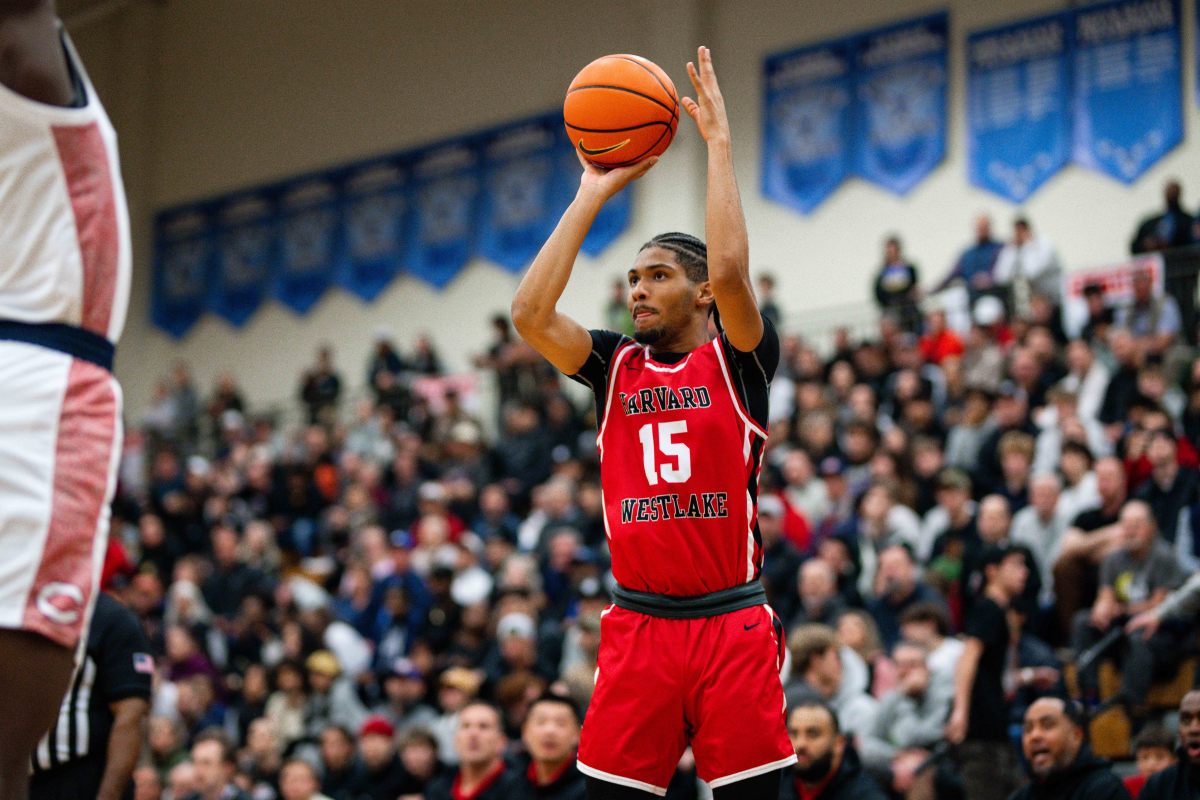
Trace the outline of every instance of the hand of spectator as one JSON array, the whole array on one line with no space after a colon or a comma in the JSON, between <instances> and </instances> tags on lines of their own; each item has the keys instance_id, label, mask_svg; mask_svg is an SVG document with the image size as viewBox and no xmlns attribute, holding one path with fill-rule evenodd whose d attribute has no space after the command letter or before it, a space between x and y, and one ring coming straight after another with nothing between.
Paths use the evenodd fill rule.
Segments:
<instances>
[{"instance_id":1,"label":"hand of spectator","mask_svg":"<svg viewBox=\"0 0 1200 800\"><path fill-rule=\"evenodd\" d=\"M1099 599L1094 605L1091 611L1090 618L1091 624L1097 629L1101 631L1106 631L1120 611Z\"/></svg>"},{"instance_id":2,"label":"hand of spectator","mask_svg":"<svg viewBox=\"0 0 1200 800\"><path fill-rule=\"evenodd\" d=\"M1060 674L1058 670L1047 666L1032 668L1032 677L1030 682L1033 687L1039 690L1045 691L1050 689L1058 682Z\"/></svg>"},{"instance_id":3,"label":"hand of spectator","mask_svg":"<svg viewBox=\"0 0 1200 800\"><path fill-rule=\"evenodd\" d=\"M965 738L967 730L968 720L965 710L958 706L956 706L949 719L945 727L945 737L948 742L956 745L961 743Z\"/></svg>"},{"instance_id":4,"label":"hand of spectator","mask_svg":"<svg viewBox=\"0 0 1200 800\"><path fill-rule=\"evenodd\" d=\"M1158 628L1161 622L1156 610L1152 609L1138 614L1128 621L1125 628L1126 632L1131 634L1136 632L1140 632L1143 638L1147 639L1154 635Z\"/></svg>"},{"instance_id":5,"label":"hand of spectator","mask_svg":"<svg viewBox=\"0 0 1200 800\"><path fill-rule=\"evenodd\" d=\"M894 791L903 794L909 791L916 779L916 770L929 755L926 751L917 749L903 751L893 759L891 766L893 781L892 787Z\"/></svg>"}]
</instances>

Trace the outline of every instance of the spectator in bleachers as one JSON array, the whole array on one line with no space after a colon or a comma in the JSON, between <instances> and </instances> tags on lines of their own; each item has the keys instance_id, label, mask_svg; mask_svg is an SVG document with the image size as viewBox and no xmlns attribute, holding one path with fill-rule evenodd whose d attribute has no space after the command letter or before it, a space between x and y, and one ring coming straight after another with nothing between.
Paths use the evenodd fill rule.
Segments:
<instances>
[{"instance_id":1,"label":"spectator in bleachers","mask_svg":"<svg viewBox=\"0 0 1200 800\"><path fill-rule=\"evenodd\" d=\"M990 547L979 560L985 580L982 592L971 606L965 626L965 647L956 669L952 712L945 729L946 740L957 746L966 796L972 800L1005 800L1016 786L1018 765L1008 738L1008 709L1003 688L1003 679L1009 650L1010 634L1006 611L1024 591L1029 572L1023 553L1013 548Z\"/></svg>"},{"instance_id":2,"label":"spectator in bleachers","mask_svg":"<svg viewBox=\"0 0 1200 800\"><path fill-rule=\"evenodd\" d=\"M848 606L838 592L837 577L833 568L827 560L820 558L808 558L799 569L798 589L799 603L789 620L788 629L793 630L802 625L811 624L820 624L832 628Z\"/></svg>"},{"instance_id":3,"label":"spectator in bleachers","mask_svg":"<svg viewBox=\"0 0 1200 800\"><path fill-rule=\"evenodd\" d=\"M1178 760L1170 766L1148 778L1142 791L1138 796L1138 800L1175 800L1179 798L1194 797L1200 785L1200 691L1193 690L1185 695L1180 703L1178 729L1180 743Z\"/></svg>"},{"instance_id":4,"label":"spectator in bleachers","mask_svg":"<svg viewBox=\"0 0 1200 800\"><path fill-rule=\"evenodd\" d=\"M900 620L904 612L915 604L940 602L941 598L936 591L920 581L913 551L907 543L896 542L886 546L880 551L873 589L873 599L868 602L867 608L876 623L884 647L890 649L900 640Z\"/></svg>"},{"instance_id":5,"label":"spectator in bleachers","mask_svg":"<svg viewBox=\"0 0 1200 800\"><path fill-rule=\"evenodd\" d=\"M855 654L866 668L866 678L867 690L872 697L879 698L894 687L896 679L895 667L883 645L877 625L871 615L864 610L855 608L844 611L836 622L835 628L842 651L850 650Z\"/></svg>"},{"instance_id":6,"label":"spectator in bleachers","mask_svg":"<svg viewBox=\"0 0 1200 800\"><path fill-rule=\"evenodd\" d=\"M363 764L362 783L357 787L357 797L372 800L394 800L403 789L406 778L405 770L396 750L395 738L396 730L388 720L379 716L371 716L365 720L359 732L358 741L359 756Z\"/></svg>"},{"instance_id":7,"label":"spectator in bleachers","mask_svg":"<svg viewBox=\"0 0 1200 800\"><path fill-rule=\"evenodd\" d=\"M1012 239L1002 247L997 256L993 271L994 284L1006 291L1010 309L1017 315L1023 317L1031 317L1032 299L1036 293L1055 300L1061 296L1062 271L1054 245L1044 237L1035 235L1027 218L1019 217L1014 221Z\"/></svg>"},{"instance_id":8,"label":"spectator in bleachers","mask_svg":"<svg viewBox=\"0 0 1200 800\"><path fill-rule=\"evenodd\" d=\"M517 785L512 800L586 800L584 779L577 766L575 757L581 726L580 714L574 704L567 698L548 693L542 695L530 705L520 736L528 756L517 762L515 772Z\"/></svg>"},{"instance_id":9,"label":"spectator in bleachers","mask_svg":"<svg viewBox=\"0 0 1200 800\"><path fill-rule=\"evenodd\" d=\"M293 758L283 765L280 775L279 787L281 800L334 800L320 792L320 786L319 777L314 766L303 759Z\"/></svg>"},{"instance_id":10,"label":"spectator in bleachers","mask_svg":"<svg viewBox=\"0 0 1200 800\"><path fill-rule=\"evenodd\" d=\"M1153 284L1153 272L1149 269L1139 269L1132 275L1133 297L1130 303L1117 309L1114 323L1116 327L1127 331L1133 336L1133 344L1143 357L1163 357L1179 338L1182 325L1180 311L1175 298L1168 294L1155 296Z\"/></svg>"},{"instance_id":11,"label":"spectator in bleachers","mask_svg":"<svg viewBox=\"0 0 1200 800\"><path fill-rule=\"evenodd\" d=\"M994 392L999 388L1004 376L1004 347L1007 343L1003 303L997 298L985 295L974 302L972 313L972 326L968 333L962 358L963 380L966 386L982 388Z\"/></svg>"},{"instance_id":12,"label":"spectator in bleachers","mask_svg":"<svg viewBox=\"0 0 1200 800\"><path fill-rule=\"evenodd\" d=\"M912 333L920 332L920 314L918 306L920 299L919 273L916 266L903 256L900 238L893 235L885 240L883 262L875 278L874 293L876 303L882 313L893 315L902 330Z\"/></svg>"},{"instance_id":13,"label":"spectator in bleachers","mask_svg":"<svg viewBox=\"0 0 1200 800\"><path fill-rule=\"evenodd\" d=\"M1115 309L1107 303L1104 285L1100 283L1089 283L1083 287L1083 297L1086 307L1087 319L1080 333L1081 339L1091 345L1103 344L1107 340L1109 332L1115 320Z\"/></svg>"},{"instance_id":14,"label":"spectator in bleachers","mask_svg":"<svg viewBox=\"0 0 1200 800\"><path fill-rule=\"evenodd\" d=\"M1067 361L1068 373L1060 383L1062 389L1075 393L1077 400L1076 410L1079 416L1085 419L1098 420L1100 411L1110 379L1109 370L1103 362L1096 358L1091 346L1086 339L1076 339L1069 344L1067 350Z\"/></svg>"},{"instance_id":15,"label":"spectator in bleachers","mask_svg":"<svg viewBox=\"0 0 1200 800\"><path fill-rule=\"evenodd\" d=\"M837 715L839 726L850 739L865 735L872 729L877 712L877 702L865 692L866 685L856 686L842 666L848 649L841 647L835 631L825 625L801 625L793 631L787 643L792 660L792 680L787 684L785 694L788 708L793 709L807 701L815 700L830 704Z\"/></svg>"},{"instance_id":16,"label":"spectator in bleachers","mask_svg":"<svg viewBox=\"0 0 1200 800\"><path fill-rule=\"evenodd\" d=\"M759 496L758 509L758 521L764 556L763 581L769 603L783 619L790 618L795 608L798 572L804 559L801 552L783 533L784 504L777 495Z\"/></svg>"},{"instance_id":17,"label":"spectator in bleachers","mask_svg":"<svg viewBox=\"0 0 1200 800\"><path fill-rule=\"evenodd\" d=\"M1192 243L1194 218L1182 208L1181 185L1177 180L1172 179L1165 182L1163 194L1165 208L1162 213L1148 217L1140 223L1130 245L1130 253L1135 254L1157 251L1186 245Z\"/></svg>"},{"instance_id":18,"label":"spectator in bleachers","mask_svg":"<svg viewBox=\"0 0 1200 800\"><path fill-rule=\"evenodd\" d=\"M1150 724L1143 728L1136 736L1131 746L1137 765L1137 773L1125 777L1123 781L1126 788L1132 798L1138 798L1147 781L1151 776L1172 766L1177 762L1175 751L1175 735L1166 728L1157 724Z\"/></svg>"},{"instance_id":19,"label":"spectator in bleachers","mask_svg":"<svg viewBox=\"0 0 1200 800\"><path fill-rule=\"evenodd\" d=\"M1170 591L1181 585L1184 576L1168 545L1161 538L1151 509L1144 501L1132 500L1124 505L1120 513L1121 546L1102 562L1097 600L1090 610L1079 612L1074 622L1072 644L1078 654L1100 641L1113 625L1122 625L1127 618L1159 605ZM1149 639L1133 636L1123 638L1118 659L1122 673L1121 688L1116 700L1132 714L1145 702L1146 695L1155 677L1163 677L1178 664L1181 635L1177 629L1169 626L1160 629ZM1095 701L1098 697L1097 663L1081 671L1079 679L1085 698Z\"/></svg>"},{"instance_id":20,"label":"spectator in bleachers","mask_svg":"<svg viewBox=\"0 0 1200 800\"><path fill-rule=\"evenodd\" d=\"M1098 587L1100 565L1108 555L1120 548L1122 536L1119 517L1127 498L1126 477L1121 461L1113 456L1096 461L1095 470L1098 501L1092 506L1079 511L1064 534L1058 558L1053 568L1055 598L1060 630L1064 633L1071 630L1072 620L1081 609L1090 608L1094 601Z\"/></svg>"},{"instance_id":21,"label":"spectator in bleachers","mask_svg":"<svg viewBox=\"0 0 1200 800\"><path fill-rule=\"evenodd\" d=\"M1006 612L1010 633L1009 655L1003 683L1010 709L1010 721L1019 726L1027 708L1037 699L1050 695L1065 696L1066 689L1063 679L1063 665L1051 646L1033 632L1029 627L1030 615L1018 604L1014 604Z\"/></svg>"},{"instance_id":22,"label":"spectator in bleachers","mask_svg":"<svg viewBox=\"0 0 1200 800\"><path fill-rule=\"evenodd\" d=\"M882 800L886 796L864 771L853 742L842 730L835 711L827 704L815 698L806 698L789 709L787 720L788 730L797 759L796 764L784 770L780 792L780 800Z\"/></svg>"},{"instance_id":23,"label":"spectator in bleachers","mask_svg":"<svg viewBox=\"0 0 1200 800\"><path fill-rule=\"evenodd\" d=\"M952 684L934 681L927 663L928 651L924 645L909 641L900 641L893 647L892 656L897 672L897 686L882 697L873 726L860 740L859 747L864 767L894 792L905 798L934 798L936 769L929 769L920 775L916 771L943 737L943 729L952 704Z\"/></svg>"},{"instance_id":24,"label":"spectator in bleachers","mask_svg":"<svg viewBox=\"0 0 1200 800\"><path fill-rule=\"evenodd\" d=\"M327 424L331 421L341 394L341 378L334 370L331 346L325 345L318 349L316 364L303 374L299 394L308 411L308 419L311 424L322 422Z\"/></svg>"},{"instance_id":25,"label":"spectator in bleachers","mask_svg":"<svg viewBox=\"0 0 1200 800\"><path fill-rule=\"evenodd\" d=\"M1124 800L1129 797L1120 779L1111 772L1111 763L1095 756L1086 744L1085 723L1082 711L1075 703L1058 698L1048 697L1033 703L1025 714L1022 746L1031 782L1012 795L1012 800Z\"/></svg>"},{"instance_id":26,"label":"spectator in bleachers","mask_svg":"<svg viewBox=\"0 0 1200 800\"><path fill-rule=\"evenodd\" d=\"M335 800L352 800L354 793L363 783L364 767L357 755L353 736L348 729L335 725L330 725L320 730L318 735L314 737L319 744L319 754L322 792L328 795Z\"/></svg>"},{"instance_id":27,"label":"spectator in bleachers","mask_svg":"<svg viewBox=\"0 0 1200 800\"><path fill-rule=\"evenodd\" d=\"M964 346L956 333L948 327L946 312L943 308L935 305L928 311L923 333L920 340L920 348L922 356L927 362L940 366L949 358L963 355Z\"/></svg>"},{"instance_id":28,"label":"spectator in bleachers","mask_svg":"<svg viewBox=\"0 0 1200 800\"><path fill-rule=\"evenodd\" d=\"M1053 565L1057 561L1068 522L1059 512L1061 481L1056 473L1042 473L1033 477L1029 482L1029 505L1015 513L1012 520L1010 536L1014 544L1023 545L1032 552L1041 575L1042 593L1040 600L1043 606L1050 606L1053 601Z\"/></svg>"},{"instance_id":29,"label":"spectator in bleachers","mask_svg":"<svg viewBox=\"0 0 1200 800\"><path fill-rule=\"evenodd\" d=\"M305 713L306 723L309 735L314 737L329 726L337 726L349 731L358 731L367 713L348 678L343 677L339 659L330 650L317 650L305 662L309 685L308 703Z\"/></svg>"},{"instance_id":30,"label":"spectator in bleachers","mask_svg":"<svg viewBox=\"0 0 1200 800\"><path fill-rule=\"evenodd\" d=\"M985 214L980 214L974 221L974 241L959 257L951 271L934 290L939 292L956 280L961 280L965 285L972 301L995 285L993 272L1002 244L992 238L990 218Z\"/></svg>"},{"instance_id":31,"label":"spectator in bleachers","mask_svg":"<svg viewBox=\"0 0 1200 800\"><path fill-rule=\"evenodd\" d=\"M509 800L516 790L516 776L507 766L502 757L506 743L500 710L486 702L472 701L462 708L454 738L454 746L459 765L458 769L435 780L425 793L428 800L448 800L469 797L473 800Z\"/></svg>"},{"instance_id":32,"label":"spectator in bleachers","mask_svg":"<svg viewBox=\"0 0 1200 800\"><path fill-rule=\"evenodd\" d=\"M765 271L758 276L757 285L757 295L759 310L763 317L769 320L778 328L782 322L782 314L775 293L776 283L774 275ZM625 307L624 298L625 290L622 286L622 306ZM624 316L628 317L627 309ZM621 328L612 328L617 331Z\"/></svg>"},{"instance_id":33,"label":"spectator in bleachers","mask_svg":"<svg viewBox=\"0 0 1200 800\"><path fill-rule=\"evenodd\" d=\"M428 334L422 333L415 338L413 353L409 363L409 368L418 375L435 377L443 374L442 360L432 340Z\"/></svg>"},{"instance_id":34,"label":"spectator in bleachers","mask_svg":"<svg viewBox=\"0 0 1200 800\"><path fill-rule=\"evenodd\" d=\"M1153 513L1157 527L1167 544L1174 545L1176 555L1193 570L1197 563L1197 543L1189 512L1186 518L1183 512L1192 510L1200 500L1200 471L1194 466L1184 466L1179 463L1179 447L1176 435L1170 427L1165 415L1147 418L1154 427L1145 431L1145 454L1150 466L1150 475L1136 492L1136 496L1148 504Z\"/></svg>"},{"instance_id":35,"label":"spectator in bleachers","mask_svg":"<svg viewBox=\"0 0 1200 800\"><path fill-rule=\"evenodd\" d=\"M194 767L195 792L185 796L187 800L250 800L249 796L244 793L233 781L236 765L234 749L220 730L206 730L197 737L192 747L192 763Z\"/></svg>"}]
</instances>

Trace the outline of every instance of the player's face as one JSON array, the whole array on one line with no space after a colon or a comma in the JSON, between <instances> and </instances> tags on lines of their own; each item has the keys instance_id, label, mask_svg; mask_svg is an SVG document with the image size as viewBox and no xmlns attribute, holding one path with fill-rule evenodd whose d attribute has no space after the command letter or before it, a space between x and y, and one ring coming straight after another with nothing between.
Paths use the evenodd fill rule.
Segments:
<instances>
[{"instance_id":1,"label":"player's face","mask_svg":"<svg viewBox=\"0 0 1200 800\"><path fill-rule=\"evenodd\" d=\"M529 712L523 730L522 738L534 761L559 762L568 758L576 747L579 737L579 724L570 708L562 704L553 702L542 702L535 705Z\"/></svg>"},{"instance_id":2,"label":"player's face","mask_svg":"<svg viewBox=\"0 0 1200 800\"><path fill-rule=\"evenodd\" d=\"M504 744L504 737L501 731L501 721L494 710L480 705L465 708L460 714L458 727L454 739L456 749L463 763L482 766L490 763L501 754Z\"/></svg>"},{"instance_id":3,"label":"player's face","mask_svg":"<svg viewBox=\"0 0 1200 800\"><path fill-rule=\"evenodd\" d=\"M678 262L674 253L661 247L650 247L640 252L627 275L629 289L628 304L634 324L635 338L643 344L651 344L687 325L698 311L698 286L689 281L683 268Z\"/></svg>"}]
</instances>

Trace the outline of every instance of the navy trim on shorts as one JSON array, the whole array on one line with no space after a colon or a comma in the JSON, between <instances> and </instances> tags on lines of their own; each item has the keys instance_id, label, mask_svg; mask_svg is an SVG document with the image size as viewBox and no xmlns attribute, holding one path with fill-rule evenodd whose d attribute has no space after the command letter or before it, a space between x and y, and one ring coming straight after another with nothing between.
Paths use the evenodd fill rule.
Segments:
<instances>
[{"instance_id":1,"label":"navy trim on shorts","mask_svg":"<svg viewBox=\"0 0 1200 800\"><path fill-rule=\"evenodd\" d=\"M60 323L29 323L0 319L0 340L17 341L51 349L94 364L112 373L115 352L115 345L105 337L77 326Z\"/></svg>"}]
</instances>

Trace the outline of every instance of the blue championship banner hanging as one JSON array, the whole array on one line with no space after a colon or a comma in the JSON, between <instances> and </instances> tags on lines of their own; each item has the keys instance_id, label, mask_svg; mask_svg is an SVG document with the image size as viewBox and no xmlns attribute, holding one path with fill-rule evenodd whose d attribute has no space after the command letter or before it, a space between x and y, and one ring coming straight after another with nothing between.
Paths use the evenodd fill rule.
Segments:
<instances>
[{"instance_id":1,"label":"blue championship banner hanging","mask_svg":"<svg viewBox=\"0 0 1200 800\"><path fill-rule=\"evenodd\" d=\"M988 190L1017 204L1022 202L1069 161L1071 148L1070 51L1071 16L1057 14L972 34L967 42L967 140L969 181L974 185Z\"/></svg>"},{"instance_id":2,"label":"blue championship banner hanging","mask_svg":"<svg viewBox=\"0 0 1200 800\"><path fill-rule=\"evenodd\" d=\"M856 97L860 107L856 115L856 174L902 196L911 190L941 162L945 152L947 123L946 94L949 25L947 14L940 13L857 36L855 66Z\"/></svg>"},{"instance_id":3,"label":"blue championship banner hanging","mask_svg":"<svg viewBox=\"0 0 1200 800\"><path fill-rule=\"evenodd\" d=\"M337 284L364 301L373 301L400 271L407 243L408 216L410 205L406 191L407 169L402 158L392 158L350 169L343 178L342 217L344 228L345 246L334 275Z\"/></svg>"},{"instance_id":4,"label":"blue championship banner hanging","mask_svg":"<svg viewBox=\"0 0 1200 800\"><path fill-rule=\"evenodd\" d=\"M275 271L272 295L295 313L303 315L313 307L330 285L332 268L339 256L341 227L336 183L328 178L313 178L287 185L279 194L279 268Z\"/></svg>"},{"instance_id":5,"label":"blue championship banner hanging","mask_svg":"<svg viewBox=\"0 0 1200 800\"><path fill-rule=\"evenodd\" d=\"M176 339L183 337L203 314L212 271L214 240L210 209L204 206L194 206L158 215L156 222L155 256L150 316L153 324Z\"/></svg>"},{"instance_id":6,"label":"blue championship banner hanging","mask_svg":"<svg viewBox=\"0 0 1200 800\"><path fill-rule=\"evenodd\" d=\"M235 327L242 327L257 310L265 298L275 255L274 210L271 197L264 191L233 198L220 206L216 212L218 239L214 277L208 303L211 311Z\"/></svg>"},{"instance_id":7,"label":"blue championship banner hanging","mask_svg":"<svg viewBox=\"0 0 1200 800\"><path fill-rule=\"evenodd\" d=\"M1073 97L1077 111L1075 123L1073 157L1076 162L1130 184L1183 139L1181 67L1180 8L1178 0L1121 0L1075 11L1074 24L1075 56Z\"/></svg>"},{"instance_id":8,"label":"blue championship banner hanging","mask_svg":"<svg viewBox=\"0 0 1200 800\"><path fill-rule=\"evenodd\" d=\"M498 130L487 136L481 145L484 160L478 247L479 254L512 272L518 272L529 264L552 232L563 210L555 198L556 142L563 135L560 116L552 115Z\"/></svg>"},{"instance_id":9,"label":"blue championship banner hanging","mask_svg":"<svg viewBox=\"0 0 1200 800\"><path fill-rule=\"evenodd\" d=\"M768 57L764 63L765 82L761 188L763 196L807 214L836 190L850 172L850 143L853 133L852 40L848 39Z\"/></svg>"},{"instance_id":10,"label":"blue championship banner hanging","mask_svg":"<svg viewBox=\"0 0 1200 800\"><path fill-rule=\"evenodd\" d=\"M410 228L408 256L405 265L409 273L440 289L456 276L474 254L480 189L479 156L475 143L466 140L430 149L415 160L412 171L413 181L412 196L414 205Z\"/></svg>"}]
</instances>

